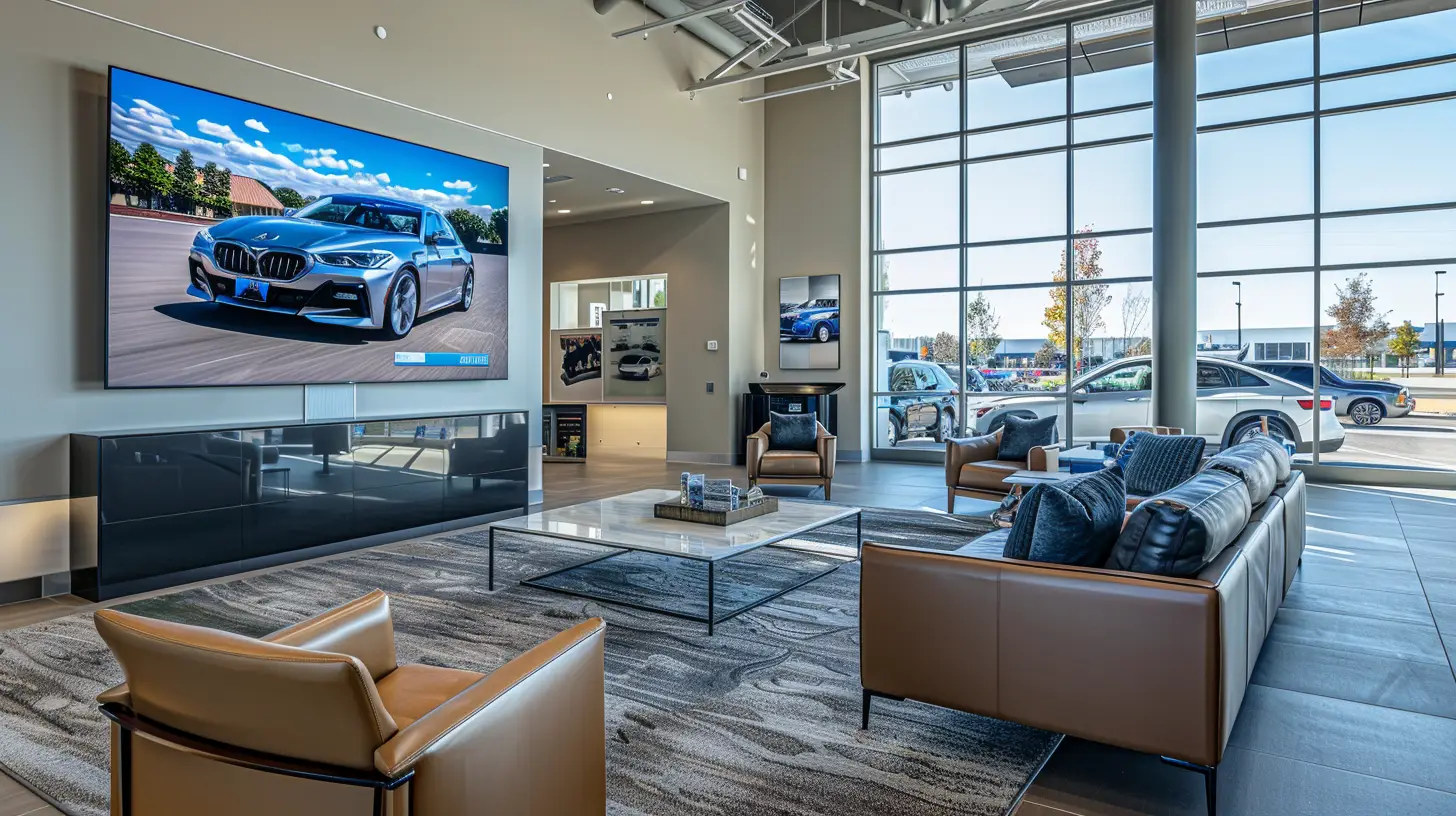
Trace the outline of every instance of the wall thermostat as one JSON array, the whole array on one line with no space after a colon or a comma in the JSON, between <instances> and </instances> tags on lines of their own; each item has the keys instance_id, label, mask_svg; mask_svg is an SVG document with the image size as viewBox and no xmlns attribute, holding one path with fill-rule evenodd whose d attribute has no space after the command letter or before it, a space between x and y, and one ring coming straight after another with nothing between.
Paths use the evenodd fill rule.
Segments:
<instances>
[{"instance_id":1,"label":"wall thermostat","mask_svg":"<svg viewBox=\"0 0 1456 816\"><path fill-rule=\"evenodd\" d=\"M707 351L717 351L719 346L718 341L714 340L709 340L706 345Z\"/></svg>"}]
</instances>

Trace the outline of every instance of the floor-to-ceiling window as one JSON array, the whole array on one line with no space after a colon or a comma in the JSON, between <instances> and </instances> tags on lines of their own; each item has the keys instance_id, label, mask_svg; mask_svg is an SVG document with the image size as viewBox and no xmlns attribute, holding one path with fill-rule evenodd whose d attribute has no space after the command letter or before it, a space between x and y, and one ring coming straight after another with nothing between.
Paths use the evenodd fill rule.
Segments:
<instances>
[{"instance_id":1,"label":"floor-to-ceiling window","mask_svg":"<svg viewBox=\"0 0 1456 816\"><path fill-rule=\"evenodd\" d=\"M874 277L877 447L940 449L948 413L956 434L984 432L1006 412L1060 416L1062 431L1081 441L1105 439L1109 427L1148 421L1150 383L1137 358L1151 351L1151 15L1134 12L876 64ZM1453 0L1324 3L1318 44L1310 3L1250 2L1245 13L1227 15L1228 4L1207 3L1198 59L1199 242L1197 338L1201 355L1245 363L1278 377L1311 384L1316 356L1325 366L1320 386L1338 423L1324 425L1321 462L1456 468L1456 383L1429 377L1438 353L1450 359L1456 339L1436 348L1436 309L1446 304L1439 272L1456 263L1456 12ZM1219 442L1252 410L1275 412L1256 380L1201 370L1197 429ZM1317 423L1311 409L1289 408L1290 431L1313 449ZM933 387L929 367L942 369L951 384Z\"/></svg>"}]
</instances>

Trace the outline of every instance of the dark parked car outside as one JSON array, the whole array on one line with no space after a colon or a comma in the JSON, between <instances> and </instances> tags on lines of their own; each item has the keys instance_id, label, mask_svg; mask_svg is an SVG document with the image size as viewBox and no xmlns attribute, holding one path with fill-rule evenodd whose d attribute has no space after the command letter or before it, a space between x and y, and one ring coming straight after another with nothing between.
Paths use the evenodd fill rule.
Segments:
<instances>
[{"instance_id":1,"label":"dark parked car outside","mask_svg":"<svg viewBox=\"0 0 1456 816\"><path fill-rule=\"evenodd\" d=\"M913 436L930 436L939 443L953 437L956 432L955 412L959 390L952 379L940 365L922 360L904 360L890 364L888 372L888 387L892 394L889 398L887 443L892 446Z\"/></svg>"},{"instance_id":2,"label":"dark parked car outside","mask_svg":"<svg viewBox=\"0 0 1456 816\"><path fill-rule=\"evenodd\" d=\"M1335 413L1339 416L1348 416L1355 425L1366 426L1377 424L1387 417L1400 417L1411 413L1415 407L1415 400L1405 387L1392 383L1376 381L1350 380L1340 376L1325 366L1320 366L1320 383L1321 397L1333 399ZM1252 367L1307 387L1313 388L1313 363L1292 361L1249 362Z\"/></svg>"}]
</instances>

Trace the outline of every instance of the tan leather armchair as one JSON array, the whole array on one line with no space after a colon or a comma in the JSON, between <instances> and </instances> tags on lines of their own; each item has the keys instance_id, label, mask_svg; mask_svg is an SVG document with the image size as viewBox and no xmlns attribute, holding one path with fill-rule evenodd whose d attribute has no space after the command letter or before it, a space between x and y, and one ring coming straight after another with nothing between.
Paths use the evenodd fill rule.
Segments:
<instances>
[{"instance_id":1,"label":"tan leather armchair","mask_svg":"<svg viewBox=\"0 0 1456 816\"><path fill-rule=\"evenodd\" d=\"M956 495L999 501L1009 493L1010 489L1004 482L1005 478L1021 470L1047 471L1052 469L1052 452L1060 450L1061 443L1033 448L1025 461L1006 461L997 459L1002 430L998 429L990 434L964 439L951 439L946 442L945 466L947 494L947 512L954 513Z\"/></svg>"},{"instance_id":2,"label":"tan leather armchair","mask_svg":"<svg viewBox=\"0 0 1456 816\"><path fill-rule=\"evenodd\" d=\"M759 482L774 483L815 482L822 485L826 500L831 499L831 488L837 454L837 437L829 433L822 424L816 422L817 436L815 451L787 450L771 450L770 445L770 423L766 423L753 434L747 437L747 462L750 486L756 486Z\"/></svg>"},{"instance_id":3,"label":"tan leather armchair","mask_svg":"<svg viewBox=\"0 0 1456 816\"><path fill-rule=\"evenodd\" d=\"M603 627L601 619L588 620L537 646L489 675L428 665L397 665L388 595L378 590L357 600L260 639L106 610L95 613L96 627L119 661L127 681L97 697L111 724L112 816L180 814L293 816L447 814L601 814L606 810Z\"/></svg>"}]
</instances>

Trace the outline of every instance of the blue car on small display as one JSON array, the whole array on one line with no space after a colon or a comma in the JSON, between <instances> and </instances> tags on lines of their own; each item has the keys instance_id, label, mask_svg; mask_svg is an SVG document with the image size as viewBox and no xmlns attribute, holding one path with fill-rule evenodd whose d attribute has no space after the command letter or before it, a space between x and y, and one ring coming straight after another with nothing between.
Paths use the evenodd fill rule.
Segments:
<instances>
[{"instance_id":1,"label":"blue car on small display","mask_svg":"<svg viewBox=\"0 0 1456 816\"><path fill-rule=\"evenodd\" d=\"M822 298L809 301L783 311L781 315L780 341L802 339L814 340L822 343L839 339L839 301L835 298Z\"/></svg>"}]
</instances>

